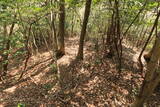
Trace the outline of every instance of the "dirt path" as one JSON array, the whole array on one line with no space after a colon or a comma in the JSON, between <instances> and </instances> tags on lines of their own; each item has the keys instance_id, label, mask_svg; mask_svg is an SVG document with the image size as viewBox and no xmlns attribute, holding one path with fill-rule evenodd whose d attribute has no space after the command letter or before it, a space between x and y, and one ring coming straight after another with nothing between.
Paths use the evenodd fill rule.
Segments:
<instances>
[{"instance_id":1,"label":"dirt path","mask_svg":"<svg viewBox=\"0 0 160 107\"><path fill-rule=\"evenodd\" d=\"M118 77L118 72L116 68L116 64L115 60L104 58L102 52L95 52L94 48L92 43L88 42L85 45L84 53L85 57L83 61L75 61L76 54L78 49L78 38L68 38L66 44L66 55L59 59L58 62L61 73L62 71L61 78L62 84L57 84L58 80L51 61L49 52L45 52L40 55L34 56L30 59L28 69L23 78L20 82L14 83L0 84L0 107L10 107L17 106L18 103L24 104L28 107L58 107L56 106L63 107L126 107L130 105L133 101L134 97L137 93L142 81L141 75L136 71L136 67L132 65L136 64L136 60L138 53L132 49L126 48L123 54L124 60L124 66L121 77ZM157 96L153 96L147 104L151 106L160 105L159 93ZM15 67L11 73L14 76L18 71Z\"/></svg>"},{"instance_id":2,"label":"dirt path","mask_svg":"<svg viewBox=\"0 0 160 107\"><path fill-rule=\"evenodd\" d=\"M68 38L67 42L66 43L65 51L66 53L63 57L58 60L58 64L68 66L75 58L78 51L78 47L79 43L78 45L79 38L78 37L74 37L72 38ZM87 42L85 43L84 52L84 57L88 57L86 56L93 54L93 50L89 48L93 48L92 44L93 46L93 44L89 42Z\"/></svg>"},{"instance_id":3,"label":"dirt path","mask_svg":"<svg viewBox=\"0 0 160 107\"><path fill-rule=\"evenodd\" d=\"M11 106L15 106L19 103L29 104L29 106L33 102L37 104L42 102L46 99L45 97L49 94L53 86L55 86L57 81L56 74L51 70L53 70L51 60L51 56L49 52L44 52L44 53L36 55L31 57L28 63L27 72L26 71L22 79L22 80L17 83L14 79L12 79L4 84L2 83L0 83L0 107L6 106L10 107ZM58 60L58 62L59 66L66 65L64 66L69 66L73 59L74 60L75 59L78 47L78 38L70 38L66 40L66 52L65 56L64 56ZM17 76L18 79L18 77L17 73L23 69L23 64L21 64L17 67L12 67L9 71L11 76ZM91 53L89 53L87 54L86 49L85 47L85 55L87 55ZM89 46L89 43L87 43L87 46ZM15 65L10 65L13 66Z\"/></svg>"}]
</instances>

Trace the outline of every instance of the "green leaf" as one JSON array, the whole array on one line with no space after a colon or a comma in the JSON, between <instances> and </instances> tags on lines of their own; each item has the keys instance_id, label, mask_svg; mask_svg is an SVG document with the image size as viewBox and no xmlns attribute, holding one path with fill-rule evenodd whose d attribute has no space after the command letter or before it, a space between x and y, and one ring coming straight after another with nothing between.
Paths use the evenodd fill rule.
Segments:
<instances>
[{"instance_id":1,"label":"green leaf","mask_svg":"<svg viewBox=\"0 0 160 107\"><path fill-rule=\"evenodd\" d=\"M18 103L17 107L25 107L25 104L19 103Z\"/></svg>"}]
</instances>

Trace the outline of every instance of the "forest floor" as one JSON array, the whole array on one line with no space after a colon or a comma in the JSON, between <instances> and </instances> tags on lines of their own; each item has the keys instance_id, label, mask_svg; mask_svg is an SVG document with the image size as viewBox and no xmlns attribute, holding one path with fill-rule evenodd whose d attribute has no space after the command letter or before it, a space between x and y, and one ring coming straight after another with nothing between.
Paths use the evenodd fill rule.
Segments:
<instances>
[{"instance_id":1,"label":"forest floor","mask_svg":"<svg viewBox=\"0 0 160 107\"><path fill-rule=\"evenodd\" d=\"M51 56L49 52L44 52L31 57L29 60L27 70L24 74L23 78L19 82L15 82L18 77L17 73L23 69L23 63L11 65L10 64L9 77L15 77L3 83L0 83L0 107L15 107L19 104L23 104L27 107L81 107L126 107L132 104L143 80L140 72L138 72L137 65L137 58L139 51L130 48L125 46L123 47L124 51L123 56L123 68L119 76L117 68L116 69L117 63L116 59L112 59L106 58L101 49L97 52L95 51L93 43L89 42L85 42L84 57L84 61L75 61L76 54L78 49L78 38L73 37L66 40L66 54L61 58L57 62L59 66L58 68L60 72L60 82L58 82L57 76L54 69L54 64L52 63ZM150 107L157 107L160 103L160 92L156 91L149 100L148 98L147 105Z\"/></svg>"}]
</instances>

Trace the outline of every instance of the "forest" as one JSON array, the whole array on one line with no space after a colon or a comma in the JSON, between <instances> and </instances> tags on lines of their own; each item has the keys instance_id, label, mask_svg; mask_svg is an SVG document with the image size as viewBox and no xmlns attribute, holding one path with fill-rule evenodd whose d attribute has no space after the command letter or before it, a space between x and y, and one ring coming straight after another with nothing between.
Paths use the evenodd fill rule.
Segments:
<instances>
[{"instance_id":1,"label":"forest","mask_svg":"<svg viewBox=\"0 0 160 107\"><path fill-rule=\"evenodd\" d=\"M160 101L160 30L159 20L160 14L160 0L0 0L0 107L160 107Z\"/></svg>"}]
</instances>

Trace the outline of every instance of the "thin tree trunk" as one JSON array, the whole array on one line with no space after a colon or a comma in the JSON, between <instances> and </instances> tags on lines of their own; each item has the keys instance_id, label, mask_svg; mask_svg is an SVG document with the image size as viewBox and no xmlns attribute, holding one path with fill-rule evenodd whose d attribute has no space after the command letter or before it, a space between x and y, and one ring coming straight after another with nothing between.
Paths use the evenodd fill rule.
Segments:
<instances>
[{"instance_id":1,"label":"thin tree trunk","mask_svg":"<svg viewBox=\"0 0 160 107\"><path fill-rule=\"evenodd\" d=\"M35 29L32 30L33 40L33 44L35 48L36 52L36 55L39 51L39 49L36 43L36 38Z\"/></svg>"},{"instance_id":2,"label":"thin tree trunk","mask_svg":"<svg viewBox=\"0 0 160 107\"><path fill-rule=\"evenodd\" d=\"M81 31L80 40L79 44L79 48L77 56L77 59L83 60L83 52L84 40L86 32L86 31L88 20L90 13L91 4L92 0L86 0L85 10L83 23Z\"/></svg>"},{"instance_id":3,"label":"thin tree trunk","mask_svg":"<svg viewBox=\"0 0 160 107\"><path fill-rule=\"evenodd\" d=\"M160 72L158 70L156 71L158 61L160 58L160 32L156 38L156 40L152 50L151 61L149 61L149 63L147 65L147 71L145 76L145 80L143 82L140 92L133 105L133 107L142 107L144 102L145 102L148 97L150 97L156 87L160 81Z\"/></svg>"},{"instance_id":4,"label":"thin tree trunk","mask_svg":"<svg viewBox=\"0 0 160 107\"><path fill-rule=\"evenodd\" d=\"M32 53L30 52L29 45L29 41L31 33L32 25L34 23L31 23L28 30L28 37L26 33L27 33L25 30L25 32L24 36L25 34L25 40L26 40L25 44L25 48L27 51L27 55L25 60L24 67L21 73L19 79L18 77L18 81L22 78L26 70L28 64L29 58L30 58Z\"/></svg>"},{"instance_id":5,"label":"thin tree trunk","mask_svg":"<svg viewBox=\"0 0 160 107\"><path fill-rule=\"evenodd\" d=\"M74 21L75 23L74 18L75 20L74 16L75 18L74 12L73 10L73 14L71 22L71 34L73 37L74 27Z\"/></svg>"},{"instance_id":6,"label":"thin tree trunk","mask_svg":"<svg viewBox=\"0 0 160 107\"><path fill-rule=\"evenodd\" d=\"M158 23L158 20L160 16L160 10L157 15L156 19L152 28L149 36L140 54L138 58L138 59L140 66L140 70L142 73L143 69L143 64L141 60L142 55L145 50L147 45L149 41L152 36L152 34L154 30Z\"/></svg>"},{"instance_id":7,"label":"thin tree trunk","mask_svg":"<svg viewBox=\"0 0 160 107\"><path fill-rule=\"evenodd\" d=\"M55 19L53 12L51 12L51 31L53 39L53 48L54 52L57 52L58 50L57 37L57 35L55 25L55 21L54 23Z\"/></svg>"},{"instance_id":8,"label":"thin tree trunk","mask_svg":"<svg viewBox=\"0 0 160 107\"><path fill-rule=\"evenodd\" d=\"M141 14L139 13L143 13L142 12L145 8L145 7L148 2L148 0L146 0L142 7L139 11L138 13L130 24L126 30L123 34L124 34L124 37L126 35L130 28L139 16Z\"/></svg>"},{"instance_id":9,"label":"thin tree trunk","mask_svg":"<svg viewBox=\"0 0 160 107\"><path fill-rule=\"evenodd\" d=\"M10 28L10 31L8 35L6 30L5 32L5 36L6 34L8 36L7 40L8 38L5 49L6 53L6 54L3 55L3 60L5 63L3 65L3 71L4 75L5 75L8 69L8 67L9 61L8 63L9 59L8 61L10 47L10 41L11 43L10 39L9 39L13 32L14 26L15 26L15 22L13 22ZM16 15L13 17L16 18ZM6 25L6 27L7 27L7 26ZM5 27L5 29L6 29L6 28Z\"/></svg>"}]
</instances>

